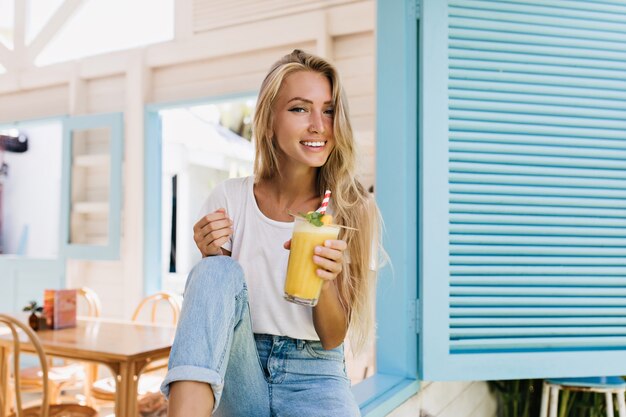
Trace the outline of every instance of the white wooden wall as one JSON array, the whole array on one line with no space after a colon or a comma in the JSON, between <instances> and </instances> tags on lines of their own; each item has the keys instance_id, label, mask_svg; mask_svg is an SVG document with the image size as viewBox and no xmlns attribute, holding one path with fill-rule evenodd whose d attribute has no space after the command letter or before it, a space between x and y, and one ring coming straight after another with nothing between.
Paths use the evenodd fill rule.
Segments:
<instances>
[{"instance_id":1,"label":"white wooden wall","mask_svg":"<svg viewBox=\"0 0 626 417\"><path fill-rule=\"evenodd\" d=\"M371 0L285 0L224 2L212 0L176 0L175 39L168 42L95 56L39 68L32 64L34 48L40 50L46 42L43 37L35 46L19 45L10 57L6 49L0 58L14 63L6 74L0 75L0 123L55 116L123 111L125 120L121 257L119 261L93 262L70 260L67 266L67 282L69 286L87 286L93 288L102 298L104 316L129 318L143 295L143 173L144 109L147 104L210 99L232 94L256 92L269 66L281 56L298 47L328 58L337 65L346 85L358 146L358 173L366 188L374 183L375 75L375 2ZM61 28L80 0L66 0L64 11L48 27L48 31Z\"/></svg>"},{"instance_id":2,"label":"white wooden wall","mask_svg":"<svg viewBox=\"0 0 626 417\"><path fill-rule=\"evenodd\" d=\"M465 382L423 382L420 392L411 398L387 415L387 417L496 417L496 399L489 390L486 382Z\"/></svg>"},{"instance_id":3,"label":"white wooden wall","mask_svg":"<svg viewBox=\"0 0 626 417\"><path fill-rule=\"evenodd\" d=\"M348 3L355 0L267 0L263 1L253 0L240 0L235 4L221 0L193 0L191 6L193 10L193 31L196 33L227 26L231 26L245 22L255 21L272 18L278 15L287 15L296 14L312 10L324 8L335 5Z\"/></svg>"}]
</instances>

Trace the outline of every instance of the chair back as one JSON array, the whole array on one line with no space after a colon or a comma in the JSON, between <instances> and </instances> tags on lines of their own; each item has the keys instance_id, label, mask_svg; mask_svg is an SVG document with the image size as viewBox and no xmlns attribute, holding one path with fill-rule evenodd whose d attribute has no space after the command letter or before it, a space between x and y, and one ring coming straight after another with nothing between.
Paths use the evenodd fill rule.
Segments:
<instances>
[{"instance_id":1,"label":"chair back","mask_svg":"<svg viewBox=\"0 0 626 417\"><path fill-rule=\"evenodd\" d=\"M136 322L144 309L151 305L151 323L157 323L157 306L164 303L169 306L172 314L172 324L176 325L177 324L181 309L181 304L176 295L165 291L160 291L145 298L140 302L133 315L132 320Z\"/></svg>"},{"instance_id":2,"label":"chair back","mask_svg":"<svg viewBox=\"0 0 626 417\"><path fill-rule=\"evenodd\" d=\"M100 299L95 291L87 287L82 287L77 290L77 295L81 297L86 303L87 307L87 316L92 317L100 317L102 309Z\"/></svg>"},{"instance_id":3,"label":"chair back","mask_svg":"<svg viewBox=\"0 0 626 417\"><path fill-rule=\"evenodd\" d=\"M13 317L4 314L0 314L0 323L6 325L9 329L12 336L13 348L13 373L15 381L15 391L16 417L22 417L24 414L20 389L20 360L19 362L21 342L19 329L25 334L28 341L34 348L39 359L42 372L43 387L42 390L42 401L40 415L42 417L48 417L49 413L48 374L48 365L44 351L36 334L30 327ZM3 398L1 390L0 393L0 414L4 415L7 406L8 398Z\"/></svg>"}]
</instances>

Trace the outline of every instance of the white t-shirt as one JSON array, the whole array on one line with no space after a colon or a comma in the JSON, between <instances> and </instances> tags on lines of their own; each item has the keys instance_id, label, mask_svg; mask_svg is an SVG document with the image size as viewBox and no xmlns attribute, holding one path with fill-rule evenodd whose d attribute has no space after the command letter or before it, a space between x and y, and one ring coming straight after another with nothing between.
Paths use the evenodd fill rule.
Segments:
<instances>
[{"instance_id":1,"label":"white t-shirt","mask_svg":"<svg viewBox=\"0 0 626 417\"><path fill-rule=\"evenodd\" d=\"M241 264L247 282L253 333L259 333L286 336L296 339L311 340L320 340L313 325L312 307L301 306L287 301L283 298L289 252L282 245L291 238L293 223L276 221L268 218L260 211L253 193L254 177L246 177L227 180L217 185L202 207L201 215L209 214L220 208L224 208L233 222L234 231L228 242L222 247L231 252L231 256Z\"/></svg>"}]
</instances>

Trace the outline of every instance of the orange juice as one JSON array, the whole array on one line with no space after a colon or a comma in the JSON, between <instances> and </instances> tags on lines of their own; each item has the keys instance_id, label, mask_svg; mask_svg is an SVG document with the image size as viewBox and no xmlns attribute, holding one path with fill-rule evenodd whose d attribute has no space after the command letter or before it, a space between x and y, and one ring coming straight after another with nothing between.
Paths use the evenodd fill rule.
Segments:
<instances>
[{"instance_id":1,"label":"orange juice","mask_svg":"<svg viewBox=\"0 0 626 417\"><path fill-rule=\"evenodd\" d=\"M291 243L291 247L284 290L286 300L299 304L309 306L316 306L323 282L316 272L320 267L313 262L314 250L315 246L323 246L325 241L337 239L340 228L336 225L316 226L303 219L296 216Z\"/></svg>"}]
</instances>

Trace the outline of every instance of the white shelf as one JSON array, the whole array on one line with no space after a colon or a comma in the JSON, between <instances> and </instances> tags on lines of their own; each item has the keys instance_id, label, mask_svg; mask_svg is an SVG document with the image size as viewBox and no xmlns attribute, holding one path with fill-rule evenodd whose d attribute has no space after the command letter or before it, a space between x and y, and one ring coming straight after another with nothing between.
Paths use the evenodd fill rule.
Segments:
<instances>
[{"instance_id":1,"label":"white shelf","mask_svg":"<svg viewBox=\"0 0 626 417\"><path fill-rule=\"evenodd\" d=\"M78 214L104 214L108 213L109 206L108 202L95 202L82 201L78 202L74 202L72 205L72 212Z\"/></svg>"},{"instance_id":2,"label":"white shelf","mask_svg":"<svg viewBox=\"0 0 626 417\"><path fill-rule=\"evenodd\" d=\"M75 157L73 162L75 166L88 168L93 167L100 167L105 168L110 166L110 156L107 154L87 154L83 155L79 155Z\"/></svg>"}]
</instances>

